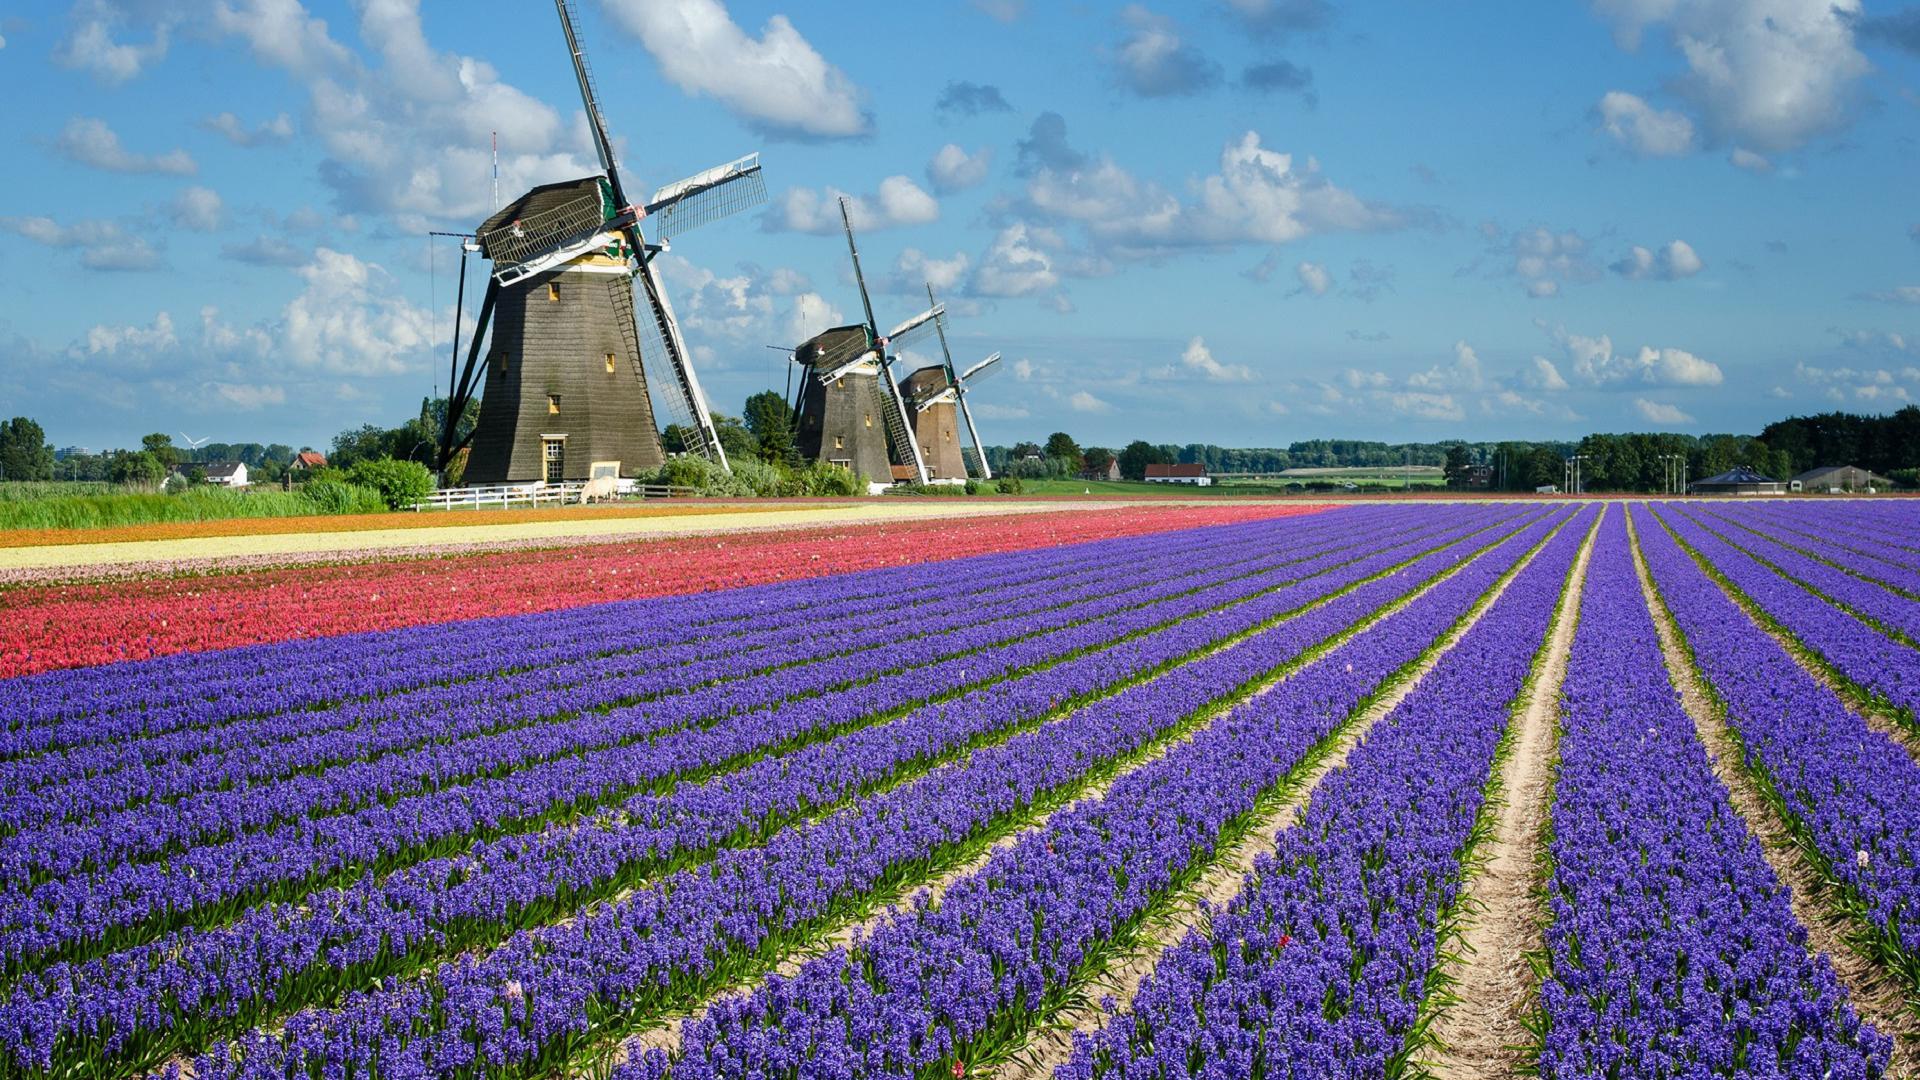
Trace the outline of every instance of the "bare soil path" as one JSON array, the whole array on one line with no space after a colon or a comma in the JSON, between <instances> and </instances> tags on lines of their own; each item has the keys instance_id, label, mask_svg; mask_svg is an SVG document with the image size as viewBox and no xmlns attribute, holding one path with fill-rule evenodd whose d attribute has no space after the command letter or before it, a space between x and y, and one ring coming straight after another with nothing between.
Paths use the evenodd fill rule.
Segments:
<instances>
[{"instance_id":1,"label":"bare soil path","mask_svg":"<svg viewBox=\"0 0 1920 1080\"><path fill-rule=\"evenodd\" d=\"M1910 1008L1900 987L1875 960L1852 945L1852 925L1844 912L1826 900L1824 880L1743 768L1741 750L1724 717L1711 698L1703 677L1686 653L1670 614L1659 598L1639 546L1637 528L1642 522L1630 516L1629 526L1638 577L1653 616L1670 677L1709 754L1717 777L1729 792L1732 803L1761 843L1767 862L1777 878L1788 887L1791 911L1808 933L1808 949L1828 957L1858 1016L1895 1041L1888 1076L1920 1078L1920 1017Z\"/></svg>"},{"instance_id":2,"label":"bare soil path","mask_svg":"<svg viewBox=\"0 0 1920 1080\"><path fill-rule=\"evenodd\" d=\"M1466 917L1456 944L1458 961L1450 965L1452 1003L1437 1012L1430 1033L1436 1046L1421 1066L1438 1080L1468 1080L1521 1073L1528 1063L1526 1017L1534 1008L1539 988L1527 956L1543 949L1547 913L1541 894L1541 851L1551 806L1559 732L1561 690L1566 675L1593 539L1590 533L1575 561L1536 676L1510 731L1511 746L1497 777L1494 831L1478 856L1485 858L1467 880L1459 904Z\"/></svg>"}]
</instances>

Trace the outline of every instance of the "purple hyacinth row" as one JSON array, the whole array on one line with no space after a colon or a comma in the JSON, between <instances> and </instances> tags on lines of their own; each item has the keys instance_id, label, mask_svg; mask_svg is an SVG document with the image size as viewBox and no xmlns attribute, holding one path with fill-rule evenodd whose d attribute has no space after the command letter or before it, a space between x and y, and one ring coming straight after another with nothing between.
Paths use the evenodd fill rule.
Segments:
<instances>
[{"instance_id":1,"label":"purple hyacinth row","mask_svg":"<svg viewBox=\"0 0 1920 1080\"><path fill-rule=\"evenodd\" d=\"M1920 653L1834 608L1831 604L1787 579L1672 508L1657 508L1656 515L1744 596L1804 646L1830 664L1847 679L1902 709L1920 711Z\"/></svg>"},{"instance_id":2,"label":"purple hyacinth row","mask_svg":"<svg viewBox=\"0 0 1920 1080\"><path fill-rule=\"evenodd\" d=\"M898 606L1011 584L1028 575L1051 576L1109 553L1151 551L1154 537L1135 537L1106 546L1080 544L691 595L616 602L533 615L482 619L304 641L274 643L46 673L0 682L0 757L66 745L105 741L179 727L199 727L276 711L306 711L352 699L484 675L505 657L530 666L589 658L602 653L671 647L701 636L721 640L751 626L780 625L803 629L823 619L869 615L878 601ZM1161 535L1169 542L1200 543L1212 530L1185 530ZM1244 526L1228 526L1219 535L1245 535ZM109 727L102 715L122 718Z\"/></svg>"},{"instance_id":3,"label":"purple hyacinth row","mask_svg":"<svg viewBox=\"0 0 1920 1080\"><path fill-rule=\"evenodd\" d=\"M1593 552L1563 694L1563 731L1552 821L1548 974L1541 992L1546 1028L1539 1071L1544 1078L1733 1076L1871 1078L1883 1075L1891 1043L1857 1020L1826 958L1808 954L1804 929L1793 918L1786 891L1769 870L1760 845L1732 805L1669 679L1651 615L1638 584L1624 517L1612 515Z\"/></svg>"},{"instance_id":4,"label":"purple hyacinth row","mask_svg":"<svg viewBox=\"0 0 1920 1080\"><path fill-rule=\"evenodd\" d=\"M1060 1080L1091 1080L1095 1077L1279 1076L1336 1078L1390 1075L1403 1061L1435 955L1439 913L1454 904L1463 876L1461 859L1482 806L1495 755L1597 512L1589 509L1562 531L1520 572L1485 614L1352 752L1348 764L1319 783L1301 823L1280 835L1274 854L1261 856L1230 905L1163 955L1130 1004L1091 1036L1077 1036L1073 1057L1054 1074Z\"/></svg>"},{"instance_id":5,"label":"purple hyacinth row","mask_svg":"<svg viewBox=\"0 0 1920 1080\"><path fill-rule=\"evenodd\" d=\"M156 669L168 672L184 663L180 657L111 666L124 677L112 688L99 688L79 715L0 736L9 753L39 752L35 758L0 763L0 791L29 790L53 779L94 772L126 760L168 764L193 753L250 740L281 740L359 720L342 706L364 699L413 694L444 695L448 684L461 684L499 674L563 667L603 657L634 656L669 664L698 659L718 641L737 648L741 636L790 647L815 640L823 622L857 631L896 621L908 613L935 619L990 604L1081 570L1124 567L1153 549L1139 537L1107 548L1059 549L1043 558L1026 555L990 570L971 561L874 572L872 577L899 582L892 592L865 574L680 597L607 604L519 618L526 622L486 620L189 655L192 663L228 682L239 681L239 693L192 695L167 707L146 701ZM92 686L99 669L56 672L0 683L0 692L31 683L28 704L72 695L68 680ZM250 678L231 674L228 666L244 671L272 648L282 651L281 662ZM69 766L65 750L123 750L133 758L81 758ZM142 737L169 733L198 734L199 742L165 743ZM1227 544L1258 533L1235 527L1220 530L1219 541Z\"/></svg>"},{"instance_id":6,"label":"purple hyacinth row","mask_svg":"<svg viewBox=\"0 0 1920 1080\"><path fill-rule=\"evenodd\" d=\"M730 657L690 666L657 667L645 656L582 664L585 685L549 688L540 674L465 684L430 711L409 700L388 725L364 723L301 742L243 749L228 756L232 770L199 760L174 772L179 777L203 776L206 791L176 800L149 801L81 824L58 823L0 839L0 865L12 876L70 874L119 860L140 859L234 836L297 818L330 814L544 761L608 746L585 737L629 739L783 700L823 693L890 671L904 670L1140 605L1178 592L1220 584L1282 562L1261 540L1244 540L1208 554L1189 575L1174 575L1142 591L1118 588L1095 568L1087 581L1061 580L1054 590L1030 589L1024 597L921 627L929 632L909 638L897 624L831 638L816 634L806 647L779 651L784 662L757 676L715 682ZM416 750L355 761L355 752L389 731L402 746L422 743ZM281 778L286 764L343 759L345 764ZM125 793L125 775L102 779L108 800ZM616 708L625 724L609 726L598 712ZM72 786L33 796L57 804ZM249 784L245 773L258 766L270 779ZM374 706L390 710L391 698Z\"/></svg>"},{"instance_id":7,"label":"purple hyacinth row","mask_svg":"<svg viewBox=\"0 0 1920 1080\"><path fill-rule=\"evenodd\" d=\"M208 1026L269 998L283 1009L320 988L333 969L358 966L360 979L395 966L395 957L493 937L517 924L559 910L695 853L767 830L881 783L902 767L931 764L984 735L1042 717L1069 703L1106 691L1394 565L1407 554L1402 544L1381 555L1194 621L1078 658L1045 672L973 692L893 721L664 796L642 796L575 829L501 841L293 904L255 908L230 927L211 933L181 932L142 947L82 965L58 965L22 980L0 1013L0 1044L47 1047L106 1031L87 1051L94 1054L151 1057L177 1045L191 1046Z\"/></svg>"},{"instance_id":8,"label":"purple hyacinth row","mask_svg":"<svg viewBox=\"0 0 1920 1080\"><path fill-rule=\"evenodd\" d=\"M1123 755L1138 750L1211 703L1271 671L1468 555L1454 550L1437 553L1224 649L1081 709L1035 732L1020 735L899 788L865 798L812 824L782 832L762 847L724 852L704 868L676 874L568 923L518 934L490 954L462 958L426 979L367 994L353 994L338 1011L297 1014L276 1037L261 1031L210 1050L194 1063L198 1077L281 1075L320 1066L356 1070L377 1059L383 1075L430 1075L471 1071L483 1063L528 1062L568 1054L593 1030L686 1004L809 939L823 920L856 912L874 890L900 887L965 851L966 842ZM1492 553L1449 580L1474 579ZM1188 622L1171 632L1198 631ZM1432 596L1454 595L1444 584Z\"/></svg>"},{"instance_id":9,"label":"purple hyacinth row","mask_svg":"<svg viewBox=\"0 0 1920 1080\"><path fill-rule=\"evenodd\" d=\"M746 996L722 1000L685 1032L682 1054L638 1053L614 1071L617 1078L773 1075L897 1076L941 1068L982 1052L981 1041L1007 1037L1066 1001L1090 957L1138 922L1175 887L1301 763L1352 717L1383 682L1422 656L1526 552L1567 519L1558 511L1266 692L1247 700L1159 759L1119 778L1105 796L1075 805L992 857L982 869L955 884L939 903L890 918L852 948L828 954Z\"/></svg>"},{"instance_id":10,"label":"purple hyacinth row","mask_svg":"<svg viewBox=\"0 0 1920 1080\"><path fill-rule=\"evenodd\" d=\"M1859 578L1756 532L1747 531L1696 508L1674 512L1690 519L1697 528L1714 533L1719 539L1772 567L1777 573L1825 598L1832 605L1839 605L1885 630L1920 639L1920 603L1898 595L1882 585Z\"/></svg>"},{"instance_id":11,"label":"purple hyacinth row","mask_svg":"<svg viewBox=\"0 0 1920 1080\"><path fill-rule=\"evenodd\" d=\"M571 757L330 818L303 819L214 846L194 848L163 861L116 864L97 874L42 882L29 893L0 892L0 951L11 961L96 938L103 929L136 927L154 918L162 930L186 912L228 909L262 895L284 895L336 873L455 852L477 839L539 825L561 807L586 808L824 732L1061 657L1064 653L1155 625L1164 618L1152 609L1133 609L1110 616L1094 627L1067 627L944 661L929 668L879 677L849 691L782 704L785 694L767 689L760 701L746 700L725 723L686 727L708 702L705 692L674 697L584 720L603 729L636 725L676 729L658 738ZM1310 562L1194 594L1190 601L1212 595L1219 604L1256 589L1276 587L1312 571ZM143 940L122 935L108 941L117 947ZM1322 557L1330 565L1355 557L1344 553ZM1499 515L1474 517L1482 528ZM581 738L592 743L612 743L613 737Z\"/></svg>"},{"instance_id":12,"label":"purple hyacinth row","mask_svg":"<svg viewBox=\"0 0 1920 1080\"><path fill-rule=\"evenodd\" d=\"M1741 741L1748 762L1762 771L1781 799L1786 812L1818 853L1827 874L1858 896L1897 969L1911 985L1920 973L1920 958L1911 951L1920 940L1920 776L1920 767L1904 747L1873 729L1750 620L1660 527L1638 514L1642 547L1657 585Z\"/></svg>"},{"instance_id":13,"label":"purple hyacinth row","mask_svg":"<svg viewBox=\"0 0 1920 1080\"><path fill-rule=\"evenodd\" d=\"M1920 593L1920 554L1878 541L1830 515L1810 521L1806 512L1779 512L1786 508L1743 506L1720 508L1717 516L1768 535L1781 542L1800 549L1856 575L1886 584L1912 595Z\"/></svg>"}]
</instances>

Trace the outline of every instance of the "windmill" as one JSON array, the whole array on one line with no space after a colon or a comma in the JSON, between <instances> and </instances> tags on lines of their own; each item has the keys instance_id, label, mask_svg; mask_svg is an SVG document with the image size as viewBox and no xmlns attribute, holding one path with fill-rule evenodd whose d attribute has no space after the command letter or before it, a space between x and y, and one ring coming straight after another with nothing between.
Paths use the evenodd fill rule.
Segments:
<instances>
[{"instance_id":1,"label":"windmill","mask_svg":"<svg viewBox=\"0 0 1920 1080\"><path fill-rule=\"evenodd\" d=\"M805 369L799 399L797 445L802 456L842 465L877 481L904 480L925 483L930 479L927 464L913 433L906 404L892 371L895 352L936 329L945 310L937 304L881 335L862 273L846 198L840 199L840 208L866 322L829 329L796 347L792 359Z\"/></svg>"},{"instance_id":2,"label":"windmill","mask_svg":"<svg viewBox=\"0 0 1920 1080\"><path fill-rule=\"evenodd\" d=\"M491 215L464 245L457 306L464 301L466 255L477 253L494 264L462 368L457 332L450 367L450 396L437 459L443 469L463 446L472 445L465 475L475 483L585 479L612 463L626 476L658 466L664 457L649 387L649 367L671 418L688 434L688 448L727 468L726 456L652 258L680 233L756 205L767 196L756 153L662 187L642 206L628 201L568 0L554 0L603 174L534 188ZM473 394L484 389L479 419L469 437L457 438L455 425ZM659 245L648 244L640 223L651 219Z\"/></svg>"},{"instance_id":3,"label":"windmill","mask_svg":"<svg viewBox=\"0 0 1920 1080\"><path fill-rule=\"evenodd\" d=\"M915 433L932 474L938 478L964 479L974 470L983 479L993 479L966 397L973 383L997 371L1000 358L998 351L960 373L954 367L945 331L944 313L935 320L944 362L912 371L903 384L913 413ZM973 448L974 466L970 471L956 432L956 419L963 419ZM939 308L930 283L927 288L930 303Z\"/></svg>"}]
</instances>

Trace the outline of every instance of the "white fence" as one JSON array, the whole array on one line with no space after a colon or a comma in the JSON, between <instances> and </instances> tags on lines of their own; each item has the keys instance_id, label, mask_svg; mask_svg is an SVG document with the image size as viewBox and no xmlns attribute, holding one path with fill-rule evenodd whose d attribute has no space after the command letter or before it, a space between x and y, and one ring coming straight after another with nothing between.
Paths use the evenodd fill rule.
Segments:
<instances>
[{"instance_id":1,"label":"white fence","mask_svg":"<svg viewBox=\"0 0 1920 1080\"><path fill-rule=\"evenodd\" d=\"M498 509L524 506L580 504L584 482L565 482L557 484L517 484L441 489L415 503L413 510ZM629 485L616 495L617 500L683 497L696 494L695 489L682 486L654 485Z\"/></svg>"}]
</instances>

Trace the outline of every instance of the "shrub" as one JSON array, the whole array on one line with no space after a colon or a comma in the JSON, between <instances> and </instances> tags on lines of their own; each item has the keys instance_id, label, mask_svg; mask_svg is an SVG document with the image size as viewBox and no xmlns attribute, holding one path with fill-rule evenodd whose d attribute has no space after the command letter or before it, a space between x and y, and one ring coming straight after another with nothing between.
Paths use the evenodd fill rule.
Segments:
<instances>
[{"instance_id":1,"label":"shrub","mask_svg":"<svg viewBox=\"0 0 1920 1080\"><path fill-rule=\"evenodd\" d=\"M964 490L967 495L977 495L981 489L979 483L976 479L968 478L964 485Z\"/></svg>"},{"instance_id":2,"label":"shrub","mask_svg":"<svg viewBox=\"0 0 1920 1080\"><path fill-rule=\"evenodd\" d=\"M1017 476L1007 475L998 479L995 486L998 493L1005 495L1017 495L1023 493L1023 486L1021 478Z\"/></svg>"},{"instance_id":3,"label":"shrub","mask_svg":"<svg viewBox=\"0 0 1920 1080\"><path fill-rule=\"evenodd\" d=\"M865 477L839 465L816 461L810 463L795 474L799 490L794 493L812 496L850 496L866 494L868 484Z\"/></svg>"},{"instance_id":4,"label":"shrub","mask_svg":"<svg viewBox=\"0 0 1920 1080\"><path fill-rule=\"evenodd\" d=\"M332 478L321 478L310 481L301 488L297 495L311 505L313 512L324 514L376 513L388 510L388 505L380 493L370 488Z\"/></svg>"},{"instance_id":5,"label":"shrub","mask_svg":"<svg viewBox=\"0 0 1920 1080\"><path fill-rule=\"evenodd\" d=\"M434 482L431 472L418 462L387 458L356 461L347 472L349 482L376 491L388 509L397 510L410 507L434 491Z\"/></svg>"}]
</instances>

